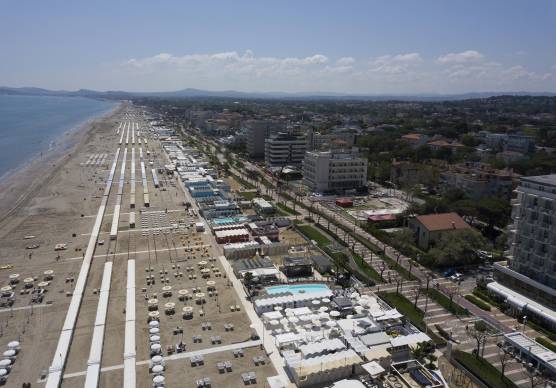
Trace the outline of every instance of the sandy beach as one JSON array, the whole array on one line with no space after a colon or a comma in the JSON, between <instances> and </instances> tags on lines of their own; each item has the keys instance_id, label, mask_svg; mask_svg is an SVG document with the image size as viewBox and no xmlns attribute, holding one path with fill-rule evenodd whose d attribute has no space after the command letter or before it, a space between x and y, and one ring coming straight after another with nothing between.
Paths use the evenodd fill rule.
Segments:
<instances>
[{"instance_id":1,"label":"sandy beach","mask_svg":"<svg viewBox=\"0 0 556 388\"><path fill-rule=\"evenodd\" d=\"M7 224L17 225L21 219L17 216L18 210L24 208L42 188L52 180L57 171L64 168L68 161L82 150L90 141L92 137L91 132L105 125L115 117L124 109L124 104L120 103L108 112L102 115L88 120L79 126L66 131L56 142L55 146L41 155L35 155L28 163L5 176L0 183L0 238L5 236L10 229Z\"/></svg>"},{"instance_id":2,"label":"sandy beach","mask_svg":"<svg viewBox=\"0 0 556 388\"><path fill-rule=\"evenodd\" d=\"M45 270L53 270L55 275L49 286L44 303L36 305L30 303L32 295L22 294L18 287L14 306L0 306L0 346L4 347L11 340L22 341L22 350L16 365L10 374L9 386L20 386L24 382L35 382L41 371L48 370L70 299L65 295L72 290L72 284L67 282L67 278L75 276L81 264L79 260L64 262L65 257L81 256L88 237L80 235L90 232L92 219L80 217L95 213L100 201L98 192L106 175L106 167L86 170L81 165L90 154L103 152L112 156L117 146L104 140L110 136L115 136L114 130L118 114L125 108L125 104L120 104L109 113L88 121L78 128L67 132L54 149L33 161L4 181L0 187L0 237L3 242L0 248L0 286L10 285L9 275L17 274L23 279L31 277L41 281ZM59 253L54 251L54 246L59 243L68 244L68 249Z\"/></svg>"}]
</instances>

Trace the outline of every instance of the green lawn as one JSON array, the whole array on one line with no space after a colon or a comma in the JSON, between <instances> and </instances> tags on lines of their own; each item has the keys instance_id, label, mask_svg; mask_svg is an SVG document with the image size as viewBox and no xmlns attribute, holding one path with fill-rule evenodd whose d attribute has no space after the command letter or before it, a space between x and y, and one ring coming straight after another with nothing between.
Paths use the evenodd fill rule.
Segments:
<instances>
[{"instance_id":1,"label":"green lawn","mask_svg":"<svg viewBox=\"0 0 556 388\"><path fill-rule=\"evenodd\" d=\"M257 196L257 192L251 191L241 191L243 192L239 192L239 196L240 195L247 200L251 201L251 200Z\"/></svg>"},{"instance_id":2,"label":"green lawn","mask_svg":"<svg viewBox=\"0 0 556 388\"><path fill-rule=\"evenodd\" d=\"M283 212L288 213L292 215L300 215L300 213L285 205L281 203L276 203L276 207L283 211Z\"/></svg>"},{"instance_id":3,"label":"green lawn","mask_svg":"<svg viewBox=\"0 0 556 388\"><path fill-rule=\"evenodd\" d=\"M437 290L429 287L428 292L429 297L447 310L454 314L459 315L469 315L468 311L454 302L455 301L450 301L449 297L446 296Z\"/></svg>"},{"instance_id":4,"label":"green lawn","mask_svg":"<svg viewBox=\"0 0 556 388\"><path fill-rule=\"evenodd\" d=\"M517 386L509 379L502 375L500 371L483 358L472 355L472 354L463 352L459 350L454 350L454 358L461 364L478 378L486 385L493 388L517 388Z\"/></svg>"},{"instance_id":5,"label":"green lawn","mask_svg":"<svg viewBox=\"0 0 556 388\"><path fill-rule=\"evenodd\" d=\"M317 229L312 226L308 225L300 225L296 227L298 228L298 230L308 238L315 241L320 247L324 247L329 245L332 243L331 242L327 237L320 233Z\"/></svg>"}]
</instances>

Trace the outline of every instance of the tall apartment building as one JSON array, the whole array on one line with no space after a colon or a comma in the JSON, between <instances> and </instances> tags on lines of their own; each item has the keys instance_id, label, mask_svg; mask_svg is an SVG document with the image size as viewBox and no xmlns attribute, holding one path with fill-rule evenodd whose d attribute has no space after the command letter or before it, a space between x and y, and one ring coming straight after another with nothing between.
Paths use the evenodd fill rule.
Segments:
<instances>
[{"instance_id":1,"label":"tall apartment building","mask_svg":"<svg viewBox=\"0 0 556 388\"><path fill-rule=\"evenodd\" d=\"M527 177L521 177L519 186L516 190L517 198L513 203L512 215L513 223L510 227L512 234L511 255L506 266L499 264L495 265L494 277L500 283L525 296L552 308L556 308L556 174L550 175Z\"/></svg>"},{"instance_id":2,"label":"tall apartment building","mask_svg":"<svg viewBox=\"0 0 556 388\"><path fill-rule=\"evenodd\" d=\"M298 166L302 164L306 149L306 141L304 137L283 132L279 132L279 133L272 135L265 140L264 146L265 162L268 167L277 167L289 165Z\"/></svg>"},{"instance_id":3,"label":"tall apartment building","mask_svg":"<svg viewBox=\"0 0 556 388\"><path fill-rule=\"evenodd\" d=\"M246 146L248 154L251 158L263 158L265 150L265 139L269 138L271 134L275 133L285 128L285 123L280 121L272 120L250 120L244 124L247 130L246 137L247 137Z\"/></svg>"},{"instance_id":4,"label":"tall apartment building","mask_svg":"<svg viewBox=\"0 0 556 388\"><path fill-rule=\"evenodd\" d=\"M335 148L337 143L338 147L347 148L352 147L355 143L355 133L345 130L335 130L329 133L322 133L316 132L312 129L309 129L306 134L307 146L307 150L321 150L331 148Z\"/></svg>"},{"instance_id":5,"label":"tall apartment building","mask_svg":"<svg viewBox=\"0 0 556 388\"><path fill-rule=\"evenodd\" d=\"M353 149L349 151L343 150L315 151L307 152L303 164L303 177L304 182L311 190L316 192L333 191L342 191L364 187L367 181L367 162L366 158L360 157L357 149Z\"/></svg>"}]
</instances>

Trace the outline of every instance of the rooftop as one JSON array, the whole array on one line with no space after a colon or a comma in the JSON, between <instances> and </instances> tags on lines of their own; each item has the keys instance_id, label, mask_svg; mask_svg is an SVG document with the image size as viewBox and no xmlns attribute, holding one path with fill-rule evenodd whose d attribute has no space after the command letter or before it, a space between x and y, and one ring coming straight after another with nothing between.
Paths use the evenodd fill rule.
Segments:
<instances>
[{"instance_id":1,"label":"rooftop","mask_svg":"<svg viewBox=\"0 0 556 388\"><path fill-rule=\"evenodd\" d=\"M457 213L453 212L449 213L433 214L417 216L416 218L427 230L432 231L439 231L456 229L468 229L472 227L464 221Z\"/></svg>"},{"instance_id":2,"label":"rooftop","mask_svg":"<svg viewBox=\"0 0 556 388\"><path fill-rule=\"evenodd\" d=\"M525 181L528 181L545 185L556 186L556 174L553 174L549 175L534 176L526 177L522 177L521 179Z\"/></svg>"}]
</instances>

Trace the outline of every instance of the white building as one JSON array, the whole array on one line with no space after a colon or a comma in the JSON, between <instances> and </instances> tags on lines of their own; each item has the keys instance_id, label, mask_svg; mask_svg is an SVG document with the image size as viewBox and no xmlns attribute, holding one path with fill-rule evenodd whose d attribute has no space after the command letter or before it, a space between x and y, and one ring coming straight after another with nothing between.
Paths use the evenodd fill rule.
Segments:
<instances>
[{"instance_id":1,"label":"white building","mask_svg":"<svg viewBox=\"0 0 556 388\"><path fill-rule=\"evenodd\" d=\"M510 268L516 271L552 288L556 288L556 174L551 175L528 177L522 177L517 191L517 202L513 210L514 228L514 238L512 246L512 259L510 263Z\"/></svg>"},{"instance_id":2,"label":"white building","mask_svg":"<svg viewBox=\"0 0 556 388\"><path fill-rule=\"evenodd\" d=\"M280 132L265 140L265 163L271 167L276 167L290 165L301 165L306 151L306 140L301 136Z\"/></svg>"},{"instance_id":3,"label":"white building","mask_svg":"<svg viewBox=\"0 0 556 388\"><path fill-rule=\"evenodd\" d=\"M322 150L324 149L335 148L337 144L344 147L352 147L355 143L355 135L352 131L344 130L338 130L327 133L323 133L315 132L311 129L307 131L306 139L307 143L307 150Z\"/></svg>"},{"instance_id":4,"label":"white building","mask_svg":"<svg viewBox=\"0 0 556 388\"><path fill-rule=\"evenodd\" d=\"M355 148L351 151L340 150L334 151L319 151L307 152L303 164L303 170L304 182L311 190L316 192L331 191L341 191L359 188L366 185L367 177L367 160L359 156Z\"/></svg>"}]
</instances>

